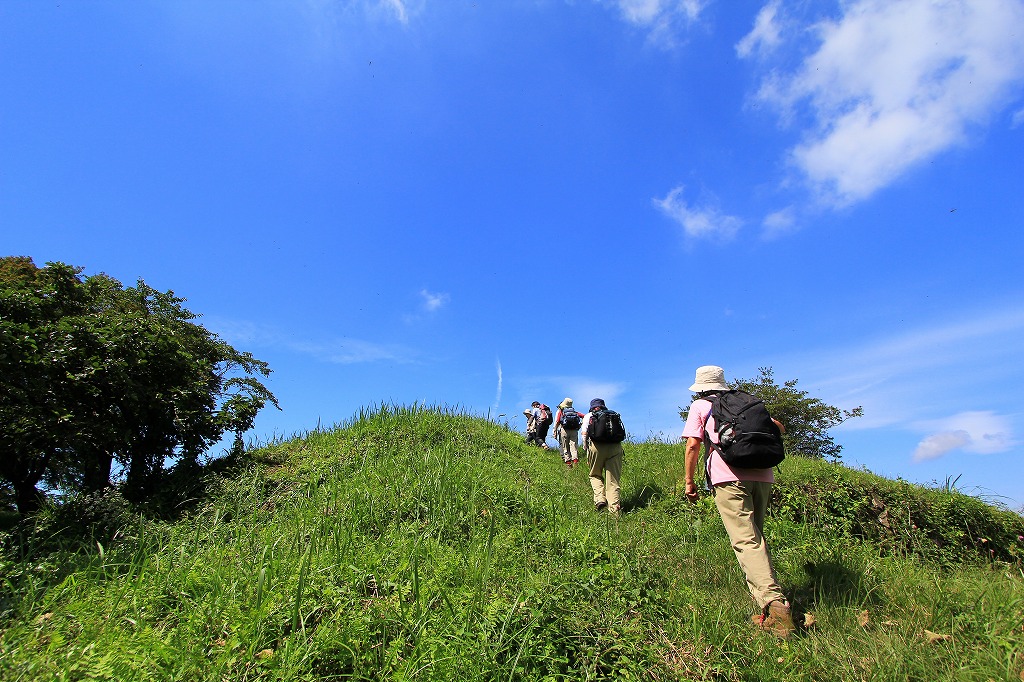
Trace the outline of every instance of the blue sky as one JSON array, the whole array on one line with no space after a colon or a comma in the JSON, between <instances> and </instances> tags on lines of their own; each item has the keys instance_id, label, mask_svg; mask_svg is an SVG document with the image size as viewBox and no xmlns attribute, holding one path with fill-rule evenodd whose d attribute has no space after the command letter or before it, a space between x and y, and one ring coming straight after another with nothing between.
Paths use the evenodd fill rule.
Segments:
<instances>
[{"instance_id":1,"label":"blue sky","mask_svg":"<svg viewBox=\"0 0 1024 682\"><path fill-rule=\"evenodd\" d=\"M268 363L283 412L264 411L250 436L264 440L346 420L363 405L424 401L514 417L532 400L605 398L636 436L677 435L697 365L720 364L731 378L755 376L760 366L839 407L863 406L865 415L835 430L848 464L922 483L959 477L958 487L1018 507L1024 504L1024 414L1019 388L1024 384L1024 80L1024 4L1019 0L867 0L736 3L722 0L310 0L306 2L106 2L11 0L0 7L0 252L72 264L178 293L209 329Z\"/></svg>"}]
</instances>

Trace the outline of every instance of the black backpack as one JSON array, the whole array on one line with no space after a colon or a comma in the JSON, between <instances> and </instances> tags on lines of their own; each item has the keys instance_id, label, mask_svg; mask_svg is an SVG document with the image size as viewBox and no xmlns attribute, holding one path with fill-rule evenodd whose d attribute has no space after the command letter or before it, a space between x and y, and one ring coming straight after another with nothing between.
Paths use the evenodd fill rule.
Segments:
<instances>
[{"instance_id":1,"label":"black backpack","mask_svg":"<svg viewBox=\"0 0 1024 682\"><path fill-rule=\"evenodd\" d=\"M620 443L626 439L626 432L619 413L605 409L592 414L586 435L596 443Z\"/></svg>"},{"instance_id":2,"label":"black backpack","mask_svg":"<svg viewBox=\"0 0 1024 682\"><path fill-rule=\"evenodd\" d=\"M577 430L581 427L582 419L578 413L571 407L562 408L562 414L560 422L561 426L565 429L572 430Z\"/></svg>"},{"instance_id":3,"label":"black backpack","mask_svg":"<svg viewBox=\"0 0 1024 682\"><path fill-rule=\"evenodd\" d=\"M714 444L706 437L706 443L710 448L714 448L728 465L739 468L759 469L775 467L784 460L785 452L781 432L770 416L763 402L750 394L737 390L730 390L704 397L712 404L711 414L720 443Z\"/></svg>"}]
</instances>

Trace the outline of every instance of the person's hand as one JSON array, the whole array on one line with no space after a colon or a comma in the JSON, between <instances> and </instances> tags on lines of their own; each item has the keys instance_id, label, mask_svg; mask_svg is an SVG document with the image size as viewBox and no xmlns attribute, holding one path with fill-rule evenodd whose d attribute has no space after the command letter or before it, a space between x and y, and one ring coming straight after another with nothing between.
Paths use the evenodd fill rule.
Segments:
<instances>
[{"instance_id":1,"label":"person's hand","mask_svg":"<svg viewBox=\"0 0 1024 682\"><path fill-rule=\"evenodd\" d=\"M696 502L698 497L698 493L696 485L694 481L690 481L685 483L685 495L687 499L691 502Z\"/></svg>"}]
</instances>

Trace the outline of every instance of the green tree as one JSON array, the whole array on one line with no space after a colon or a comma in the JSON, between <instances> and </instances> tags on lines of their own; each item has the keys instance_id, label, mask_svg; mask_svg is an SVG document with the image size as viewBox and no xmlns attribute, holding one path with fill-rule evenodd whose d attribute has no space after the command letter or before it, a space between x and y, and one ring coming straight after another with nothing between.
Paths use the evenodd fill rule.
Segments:
<instances>
[{"instance_id":1,"label":"green tree","mask_svg":"<svg viewBox=\"0 0 1024 682\"><path fill-rule=\"evenodd\" d=\"M797 389L798 379L787 380L781 387L775 382L772 367L760 367L758 376L752 379L737 379L726 383L729 387L747 392L763 401L772 416L785 426L784 441L788 452L812 458L840 460L842 448L827 431L849 419L863 416L863 408L859 406L848 410L844 410L827 404L818 398L808 396L807 392ZM685 420L689 409L680 410L681 417Z\"/></svg>"},{"instance_id":2,"label":"green tree","mask_svg":"<svg viewBox=\"0 0 1024 682\"><path fill-rule=\"evenodd\" d=\"M182 306L184 300L169 292L159 292L139 280L136 286L125 288L116 279L100 274L82 278L82 269L55 262L38 269L29 257L0 257L0 478L13 491L20 512L36 510L43 499L38 485L57 490L95 491L109 485L114 462L123 474L126 495L139 501L149 495L170 462L193 462L225 433L235 433L237 439L252 426L257 413L269 402L277 406L276 399L257 378L269 376L269 365L237 350L192 320L197 317Z\"/></svg>"}]
</instances>

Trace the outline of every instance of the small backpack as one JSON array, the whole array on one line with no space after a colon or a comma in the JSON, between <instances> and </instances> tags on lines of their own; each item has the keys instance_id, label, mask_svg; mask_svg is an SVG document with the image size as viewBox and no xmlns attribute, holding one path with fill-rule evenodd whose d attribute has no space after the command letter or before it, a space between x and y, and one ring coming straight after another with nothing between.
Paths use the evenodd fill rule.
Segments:
<instances>
[{"instance_id":1,"label":"small backpack","mask_svg":"<svg viewBox=\"0 0 1024 682\"><path fill-rule=\"evenodd\" d=\"M763 402L750 394L737 390L730 390L704 397L712 404L711 414L720 443L714 444L706 437L706 443L717 452L729 466L752 469L772 468L782 462L786 454L780 430L770 416Z\"/></svg>"},{"instance_id":2,"label":"small backpack","mask_svg":"<svg viewBox=\"0 0 1024 682\"><path fill-rule=\"evenodd\" d=\"M626 439L626 432L619 413L605 409L593 413L587 432L587 436L596 443L620 443Z\"/></svg>"},{"instance_id":3,"label":"small backpack","mask_svg":"<svg viewBox=\"0 0 1024 682\"><path fill-rule=\"evenodd\" d=\"M544 404L539 405L540 415L537 419L537 427L542 427L550 425L553 420L552 414L550 408Z\"/></svg>"},{"instance_id":4,"label":"small backpack","mask_svg":"<svg viewBox=\"0 0 1024 682\"><path fill-rule=\"evenodd\" d=\"M567 407L562 409L562 414L560 424L564 429L573 430L577 430L581 427L582 419L578 413L571 407Z\"/></svg>"}]
</instances>

